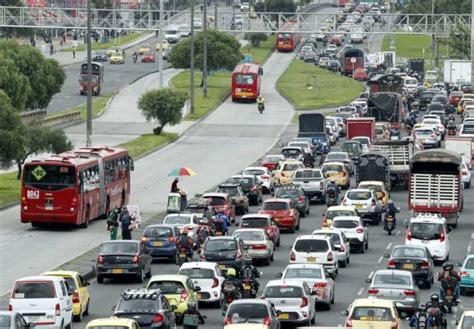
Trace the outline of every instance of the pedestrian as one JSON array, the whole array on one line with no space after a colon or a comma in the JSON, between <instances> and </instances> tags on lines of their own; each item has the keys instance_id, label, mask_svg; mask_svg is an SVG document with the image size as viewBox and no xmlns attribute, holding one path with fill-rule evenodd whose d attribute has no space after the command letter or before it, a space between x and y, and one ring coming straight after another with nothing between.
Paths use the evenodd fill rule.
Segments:
<instances>
[{"instance_id":1,"label":"pedestrian","mask_svg":"<svg viewBox=\"0 0 474 329\"><path fill-rule=\"evenodd\" d=\"M54 46L51 40L50 47L50 55L53 55L54 51Z\"/></svg>"},{"instance_id":2,"label":"pedestrian","mask_svg":"<svg viewBox=\"0 0 474 329\"><path fill-rule=\"evenodd\" d=\"M132 224L133 224L127 208L124 206L122 209L122 213L120 218L122 233L122 239L125 240L131 240L132 238L131 234L132 230Z\"/></svg>"},{"instance_id":3,"label":"pedestrian","mask_svg":"<svg viewBox=\"0 0 474 329\"><path fill-rule=\"evenodd\" d=\"M32 47L35 47L36 46L36 42L34 38L35 37L31 37L30 39L30 43Z\"/></svg>"},{"instance_id":4,"label":"pedestrian","mask_svg":"<svg viewBox=\"0 0 474 329\"><path fill-rule=\"evenodd\" d=\"M73 59L75 59L76 51L76 46L73 46L72 52L73 56Z\"/></svg>"},{"instance_id":5,"label":"pedestrian","mask_svg":"<svg viewBox=\"0 0 474 329\"><path fill-rule=\"evenodd\" d=\"M107 225L107 229L109 230L110 236L110 240L116 240L117 238L118 228L119 224L118 220L120 216L121 211L120 207L116 206L113 210L109 212L108 216Z\"/></svg>"},{"instance_id":6,"label":"pedestrian","mask_svg":"<svg viewBox=\"0 0 474 329\"><path fill-rule=\"evenodd\" d=\"M62 41L64 45L66 42L66 31L63 31L61 35L62 37Z\"/></svg>"}]
</instances>

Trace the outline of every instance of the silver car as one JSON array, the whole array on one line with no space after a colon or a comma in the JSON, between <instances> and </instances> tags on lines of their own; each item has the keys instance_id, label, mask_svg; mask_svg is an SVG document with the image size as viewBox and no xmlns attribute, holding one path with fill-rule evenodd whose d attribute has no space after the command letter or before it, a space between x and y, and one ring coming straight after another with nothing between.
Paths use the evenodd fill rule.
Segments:
<instances>
[{"instance_id":1,"label":"silver car","mask_svg":"<svg viewBox=\"0 0 474 329\"><path fill-rule=\"evenodd\" d=\"M291 280L298 280L306 282L308 286L312 291L312 294L316 296L316 301L325 305L328 310L334 302L335 296L335 276L327 271L324 266L317 264L289 264L286 268L283 273L278 273L276 276L287 282Z\"/></svg>"},{"instance_id":2,"label":"silver car","mask_svg":"<svg viewBox=\"0 0 474 329\"><path fill-rule=\"evenodd\" d=\"M420 292L413 277L412 272L401 270L379 270L374 273L373 278L366 279L366 282L371 284L368 290L368 296L383 299L388 299L394 301L398 310L407 313L414 313L417 309L419 304Z\"/></svg>"},{"instance_id":3,"label":"silver car","mask_svg":"<svg viewBox=\"0 0 474 329\"><path fill-rule=\"evenodd\" d=\"M259 228L254 229L236 229L232 235L239 237L244 243L248 251L249 256L254 260L262 260L266 265L270 265L270 262L273 261L275 247L273 242L268 236L264 230Z\"/></svg>"},{"instance_id":4,"label":"silver car","mask_svg":"<svg viewBox=\"0 0 474 329\"><path fill-rule=\"evenodd\" d=\"M373 223L377 225L379 224L382 218L382 206L380 201L377 197L374 191L369 189L352 189L346 192L341 205L348 206L355 206L361 217L366 218L370 218Z\"/></svg>"}]
</instances>

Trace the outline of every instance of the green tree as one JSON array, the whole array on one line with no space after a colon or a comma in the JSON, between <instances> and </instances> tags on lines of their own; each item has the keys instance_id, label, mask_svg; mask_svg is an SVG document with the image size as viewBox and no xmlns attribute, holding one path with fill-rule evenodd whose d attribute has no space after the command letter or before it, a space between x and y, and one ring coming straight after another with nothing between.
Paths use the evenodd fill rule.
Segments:
<instances>
[{"instance_id":1,"label":"green tree","mask_svg":"<svg viewBox=\"0 0 474 329\"><path fill-rule=\"evenodd\" d=\"M1 139L0 148L0 168L8 168L13 164L22 146L23 139L22 134L22 125L18 113L12 105L9 96L2 90L0 90L0 141Z\"/></svg>"},{"instance_id":2,"label":"green tree","mask_svg":"<svg viewBox=\"0 0 474 329\"><path fill-rule=\"evenodd\" d=\"M181 122L182 116L182 109L185 104L187 97L185 94L170 88L165 88L157 90L151 90L144 93L141 96L138 103L138 107L143 113L148 121L152 119L158 120L160 124L157 128L153 129L154 134L159 135L161 134L163 128L166 124L175 125Z\"/></svg>"},{"instance_id":3,"label":"green tree","mask_svg":"<svg viewBox=\"0 0 474 329\"><path fill-rule=\"evenodd\" d=\"M467 58L465 59L470 59L471 45L470 46L471 38L471 32L470 28L466 25L457 23L450 32L449 37L441 41L450 47L452 52L453 58L456 57L462 59Z\"/></svg>"},{"instance_id":4,"label":"green tree","mask_svg":"<svg viewBox=\"0 0 474 329\"><path fill-rule=\"evenodd\" d=\"M263 2L257 2L254 6L255 12L265 12L286 13L294 13L297 7L293 0L266 0ZM271 15L272 20L278 20L278 14Z\"/></svg>"},{"instance_id":5,"label":"green tree","mask_svg":"<svg viewBox=\"0 0 474 329\"><path fill-rule=\"evenodd\" d=\"M7 94L10 99L12 104L15 104L15 108L21 111L26 108L27 101L29 96L32 92L28 79L25 75L20 72L16 65L14 61L6 57L0 53L0 90Z\"/></svg>"},{"instance_id":6,"label":"green tree","mask_svg":"<svg viewBox=\"0 0 474 329\"><path fill-rule=\"evenodd\" d=\"M471 14L471 0L435 0L434 4L435 4L434 10L435 14ZM406 13L415 14L430 14L432 6L432 0L409 0L409 2L402 8L402 12Z\"/></svg>"},{"instance_id":7,"label":"green tree","mask_svg":"<svg viewBox=\"0 0 474 329\"><path fill-rule=\"evenodd\" d=\"M240 48L239 42L233 37L226 33L212 29L208 31L208 41L207 60L208 70L220 70L225 69L230 71L234 69L237 64L241 59ZM188 38L179 42L172 50L170 56L170 61L174 68L190 69L190 40ZM202 71L203 67L204 32L200 32L196 35L195 46L195 64L198 69Z\"/></svg>"},{"instance_id":8,"label":"green tree","mask_svg":"<svg viewBox=\"0 0 474 329\"><path fill-rule=\"evenodd\" d=\"M253 48L254 47L260 47L260 42L265 41L266 41L268 37L267 36L265 33L246 33L244 37L245 40L249 40Z\"/></svg>"}]
</instances>

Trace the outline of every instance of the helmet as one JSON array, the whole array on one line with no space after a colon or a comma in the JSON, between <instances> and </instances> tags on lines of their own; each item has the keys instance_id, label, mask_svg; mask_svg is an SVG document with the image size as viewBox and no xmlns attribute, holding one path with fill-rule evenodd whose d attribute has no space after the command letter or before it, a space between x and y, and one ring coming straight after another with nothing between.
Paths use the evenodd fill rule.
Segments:
<instances>
[{"instance_id":1,"label":"helmet","mask_svg":"<svg viewBox=\"0 0 474 329\"><path fill-rule=\"evenodd\" d=\"M433 293L430 295L430 299L432 303L438 303L440 298L438 294L437 293Z\"/></svg>"},{"instance_id":2,"label":"helmet","mask_svg":"<svg viewBox=\"0 0 474 329\"><path fill-rule=\"evenodd\" d=\"M245 257L244 262L245 265L252 265L252 258L250 257Z\"/></svg>"},{"instance_id":3,"label":"helmet","mask_svg":"<svg viewBox=\"0 0 474 329\"><path fill-rule=\"evenodd\" d=\"M233 268L229 268L227 271L227 275L228 277L233 276L235 277L236 275L236 270Z\"/></svg>"},{"instance_id":4,"label":"helmet","mask_svg":"<svg viewBox=\"0 0 474 329\"><path fill-rule=\"evenodd\" d=\"M442 265L443 269L443 270L448 271L453 270L454 266L453 264L449 262L446 262Z\"/></svg>"},{"instance_id":5,"label":"helmet","mask_svg":"<svg viewBox=\"0 0 474 329\"><path fill-rule=\"evenodd\" d=\"M388 203L388 205L394 205L394 202L391 200L389 200Z\"/></svg>"},{"instance_id":6,"label":"helmet","mask_svg":"<svg viewBox=\"0 0 474 329\"><path fill-rule=\"evenodd\" d=\"M188 310L192 311L196 309L196 303L192 301L190 301L190 303L189 301L187 305L188 309Z\"/></svg>"},{"instance_id":7,"label":"helmet","mask_svg":"<svg viewBox=\"0 0 474 329\"><path fill-rule=\"evenodd\" d=\"M189 229L186 227L185 227L181 230L181 234L188 234L189 233Z\"/></svg>"}]
</instances>

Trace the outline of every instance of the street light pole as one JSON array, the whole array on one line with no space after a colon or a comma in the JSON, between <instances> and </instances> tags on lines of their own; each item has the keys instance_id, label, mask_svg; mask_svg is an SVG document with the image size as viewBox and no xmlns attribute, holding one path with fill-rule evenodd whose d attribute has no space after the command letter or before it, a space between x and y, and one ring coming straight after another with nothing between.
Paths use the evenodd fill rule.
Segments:
<instances>
[{"instance_id":1,"label":"street light pole","mask_svg":"<svg viewBox=\"0 0 474 329\"><path fill-rule=\"evenodd\" d=\"M471 84L474 83L474 72L473 67L474 69L474 0L472 0L471 9Z\"/></svg>"},{"instance_id":2,"label":"street light pole","mask_svg":"<svg viewBox=\"0 0 474 329\"><path fill-rule=\"evenodd\" d=\"M160 46L159 51L158 65L159 67L159 88L163 88L164 87L163 82L163 28L164 20L163 15L164 17L164 11L163 6L164 0L159 0L160 2L160 7L159 12L160 10L159 17L159 30L158 41Z\"/></svg>"},{"instance_id":3,"label":"street light pole","mask_svg":"<svg viewBox=\"0 0 474 329\"><path fill-rule=\"evenodd\" d=\"M203 29L204 37L203 44L204 42L203 49L203 77L202 75L203 81L203 96L207 98L207 43L208 33L207 29L208 25L207 16L207 1L209 0L203 0L203 24L204 22Z\"/></svg>"},{"instance_id":4,"label":"street light pole","mask_svg":"<svg viewBox=\"0 0 474 329\"><path fill-rule=\"evenodd\" d=\"M215 0L214 5L214 28L217 29L218 27L218 18L217 1L219 0Z\"/></svg>"},{"instance_id":5,"label":"street light pole","mask_svg":"<svg viewBox=\"0 0 474 329\"><path fill-rule=\"evenodd\" d=\"M434 20L435 4L435 0L432 0L431 3L431 31L432 29L431 36L431 59L433 66L434 64L435 46L435 36L433 32L434 28Z\"/></svg>"},{"instance_id":6,"label":"street light pole","mask_svg":"<svg viewBox=\"0 0 474 329\"><path fill-rule=\"evenodd\" d=\"M87 46L87 112L86 135L86 146L88 147L92 146L92 141L91 137L92 133L92 66L91 43L91 0L87 0L87 29L86 33L87 43L86 48ZM98 80L102 77L99 75ZM97 82L100 83L100 81Z\"/></svg>"},{"instance_id":7,"label":"street light pole","mask_svg":"<svg viewBox=\"0 0 474 329\"><path fill-rule=\"evenodd\" d=\"M191 27L190 56L190 113L194 113L194 0L191 0Z\"/></svg>"}]
</instances>

